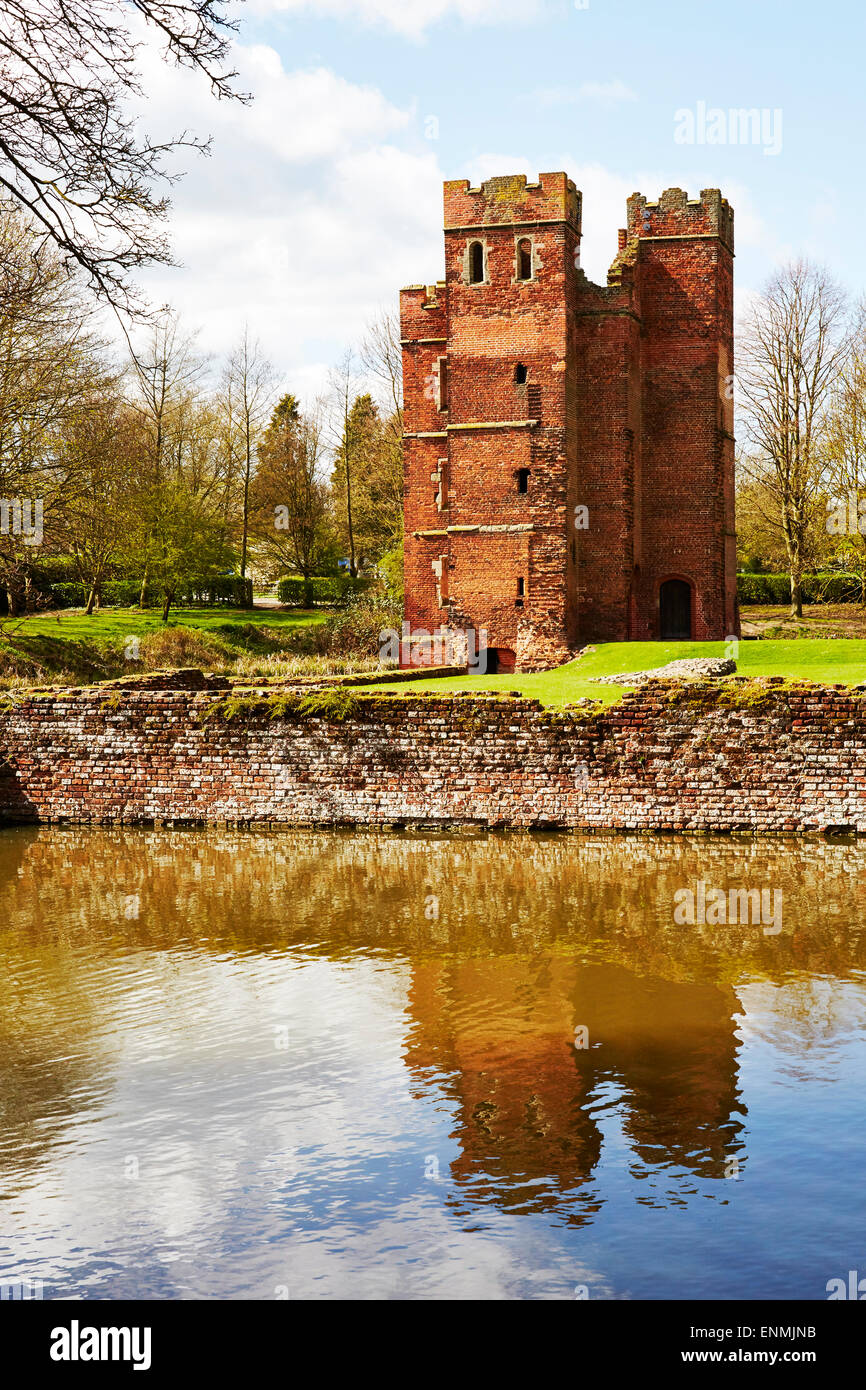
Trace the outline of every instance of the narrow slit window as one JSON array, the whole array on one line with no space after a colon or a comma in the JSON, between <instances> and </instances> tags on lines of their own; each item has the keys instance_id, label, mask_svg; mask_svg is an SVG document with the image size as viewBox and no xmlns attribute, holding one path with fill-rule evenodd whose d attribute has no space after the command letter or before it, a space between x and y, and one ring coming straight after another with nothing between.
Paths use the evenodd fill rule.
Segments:
<instances>
[{"instance_id":1,"label":"narrow slit window","mask_svg":"<svg viewBox=\"0 0 866 1390\"><path fill-rule=\"evenodd\" d=\"M437 406L440 411L446 411L448 408L448 384L447 359L443 356L438 359L437 371L436 374L438 384L437 397Z\"/></svg>"},{"instance_id":2,"label":"narrow slit window","mask_svg":"<svg viewBox=\"0 0 866 1390\"><path fill-rule=\"evenodd\" d=\"M476 241L470 244L469 253L469 282L475 284L484 282L484 251L482 243Z\"/></svg>"},{"instance_id":3,"label":"narrow slit window","mask_svg":"<svg viewBox=\"0 0 866 1390\"><path fill-rule=\"evenodd\" d=\"M530 470L526 468L517 470L517 482L518 492L524 494L528 493L529 485Z\"/></svg>"},{"instance_id":4,"label":"narrow slit window","mask_svg":"<svg viewBox=\"0 0 866 1390\"><path fill-rule=\"evenodd\" d=\"M527 238L523 238L518 242L517 251L517 279L522 280L530 280L532 276L532 242Z\"/></svg>"},{"instance_id":5,"label":"narrow slit window","mask_svg":"<svg viewBox=\"0 0 866 1390\"><path fill-rule=\"evenodd\" d=\"M515 366L514 379L516 384L521 385L526 384L528 375L528 370L525 364L519 363Z\"/></svg>"},{"instance_id":6,"label":"narrow slit window","mask_svg":"<svg viewBox=\"0 0 866 1390\"><path fill-rule=\"evenodd\" d=\"M521 598L525 596L525 580L523 576L517 578L517 596Z\"/></svg>"}]
</instances>

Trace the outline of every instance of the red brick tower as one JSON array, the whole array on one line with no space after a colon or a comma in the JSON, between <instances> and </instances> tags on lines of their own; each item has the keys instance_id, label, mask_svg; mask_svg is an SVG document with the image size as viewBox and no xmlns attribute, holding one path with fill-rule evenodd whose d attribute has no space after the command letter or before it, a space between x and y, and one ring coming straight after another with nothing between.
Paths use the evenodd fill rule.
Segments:
<instances>
[{"instance_id":1,"label":"red brick tower","mask_svg":"<svg viewBox=\"0 0 866 1390\"><path fill-rule=\"evenodd\" d=\"M691 203L680 190L668 190L656 205L635 194L629 201L627 227L605 287L593 286L580 270L581 196L563 173L552 173L531 184L523 176L491 179L475 190L464 181L445 184L446 280L431 288L411 287L401 293L405 410L406 620L414 632L486 630L491 659L502 669L536 669L562 661L579 641L675 636L720 638L737 631L733 524L732 351L733 214L716 190ZM419 643L411 660L436 659Z\"/></svg>"}]
</instances>

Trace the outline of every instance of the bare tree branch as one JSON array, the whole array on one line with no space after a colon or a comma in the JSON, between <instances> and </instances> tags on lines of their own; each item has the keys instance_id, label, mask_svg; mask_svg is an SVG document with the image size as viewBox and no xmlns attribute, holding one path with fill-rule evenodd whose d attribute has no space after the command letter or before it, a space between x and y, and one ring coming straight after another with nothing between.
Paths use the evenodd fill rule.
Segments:
<instances>
[{"instance_id":1,"label":"bare tree branch","mask_svg":"<svg viewBox=\"0 0 866 1390\"><path fill-rule=\"evenodd\" d=\"M158 144L141 135L127 107L131 98L142 96L138 68L140 43L134 36L137 15L155 33L172 62L203 73L217 98L249 99L234 89L235 72L225 69L236 21L228 17L224 0L0 0L0 188L23 208L60 251L66 263L81 268L93 288L116 309L128 311L141 306L130 284L130 272L151 263L173 263L163 227L169 205L158 189L175 178L165 167L165 157L182 147L206 152L210 143L185 132Z\"/></svg>"}]
</instances>

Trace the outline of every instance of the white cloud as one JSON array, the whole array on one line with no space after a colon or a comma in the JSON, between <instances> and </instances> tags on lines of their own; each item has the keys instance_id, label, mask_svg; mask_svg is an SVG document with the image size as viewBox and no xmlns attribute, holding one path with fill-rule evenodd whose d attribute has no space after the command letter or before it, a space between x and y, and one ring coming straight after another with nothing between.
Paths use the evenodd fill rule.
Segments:
<instances>
[{"instance_id":1,"label":"white cloud","mask_svg":"<svg viewBox=\"0 0 866 1390\"><path fill-rule=\"evenodd\" d=\"M609 82L601 82L589 81L581 83L578 91L581 99L598 102L602 104L613 104L625 101L637 101L637 94L622 81L617 79Z\"/></svg>"},{"instance_id":2,"label":"white cloud","mask_svg":"<svg viewBox=\"0 0 866 1390\"><path fill-rule=\"evenodd\" d=\"M353 20L365 25L387 27L408 38L418 39L432 26L445 20L456 19L468 25L484 25L533 22L548 9L547 0L250 0L248 8L253 14L264 16L280 13L306 14L316 18L331 18L341 20Z\"/></svg>"},{"instance_id":3,"label":"white cloud","mask_svg":"<svg viewBox=\"0 0 866 1390\"><path fill-rule=\"evenodd\" d=\"M401 284L441 277L441 186L443 175L431 146L422 140L412 110L395 107L375 88L350 83L328 69L286 73L277 52L264 46L237 47L234 57L243 84L256 96L251 106L213 102L200 80L147 56L145 72L149 129L158 136L185 126L214 134L211 158L185 158L187 174L174 188L170 232L180 269L154 268L141 278L153 302L173 304L189 329L199 329L201 349L220 355L229 349L247 322L292 388L307 397L323 387L329 366L348 344L357 343L371 317L382 307L396 307Z\"/></svg>"},{"instance_id":4,"label":"white cloud","mask_svg":"<svg viewBox=\"0 0 866 1390\"><path fill-rule=\"evenodd\" d=\"M353 85L325 68L286 74L279 56L272 48L258 46L245 51L245 80L251 83L257 97L237 122L238 132L284 161L302 161L322 158L368 140L405 129L410 119L410 112L395 108L374 88Z\"/></svg>"},{"instance_id":5,"label":"white cloud","mask_svg":"<svg viewBox=\"0 0 866 1390\"><path fill-rule=\"evenodd\" d=\"M267 45L235 46L233 56L240 72L238 86L250 90L255 98L248 106L228 101L214 102L200 78L164 64L156 53L148 49L143 60L148 126L166 134L188 126L213 133L215 155L225 160L227 150L244 148L247 158L273 154L281 163L300 163L323 159L407 129L413 112L395 107L374 87L352 84L326 68L286 72L279 54Z\"/></svg>"}]
</instances>

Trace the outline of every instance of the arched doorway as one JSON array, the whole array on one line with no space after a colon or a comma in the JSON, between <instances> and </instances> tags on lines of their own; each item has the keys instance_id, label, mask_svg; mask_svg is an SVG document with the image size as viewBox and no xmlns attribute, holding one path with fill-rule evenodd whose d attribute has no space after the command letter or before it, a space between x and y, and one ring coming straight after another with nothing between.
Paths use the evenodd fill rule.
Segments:
<instances>
[{"instance_id":1,"label":"arched doorway","mask_svg":"<svg viewBox=\"0 0 866 1390\"><path fill-rule=\"evenodd\" d=\"M659 635L661 639L676 640L686 640L692 637L692 594L691 587L686 581L679 579L669 579L661 584L659 592Z\"/></svg>"}]
</instances>

